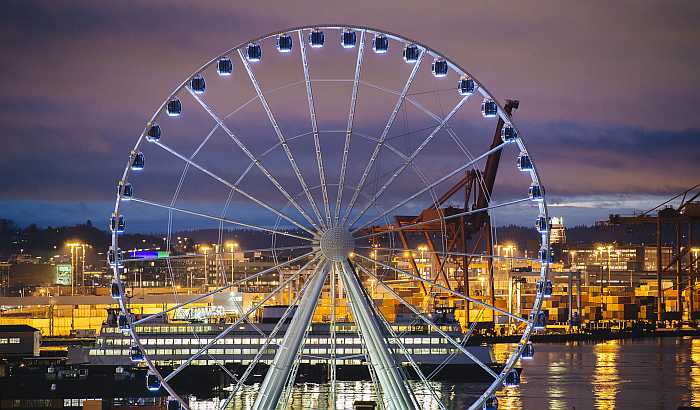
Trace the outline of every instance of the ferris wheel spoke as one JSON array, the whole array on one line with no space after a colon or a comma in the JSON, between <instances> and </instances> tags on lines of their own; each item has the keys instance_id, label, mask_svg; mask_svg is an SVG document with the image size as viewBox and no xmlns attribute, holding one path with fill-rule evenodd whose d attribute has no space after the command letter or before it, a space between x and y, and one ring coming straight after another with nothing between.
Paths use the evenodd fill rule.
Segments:
<instances>
[{"instance_id":1,"label":"ferris wheel spoke","mask_svg":"<svg viewBox=\"0 0 700 410\"><path fill-rule=\"evenodd\" d=\"M312 88L309 71L309 65L306 53L305 43L303 37L302 31L300 29L298 32L302 62L304 74L309 111L312 127L316 156L317 163L323 198L326 218L326 225L331 226L331 219L330 206L326 181L323 159L320 142Z\"/></svg>"},{"instance_id":2,"label":"ferris wheel spoke","mask_svg":"<svg viewBox=\"0 0 700 410\"><path fill-rule=\"evenodd\" d=\"M297 359L302 350L307 332L310 327L313 315L318 303L329 269L329 263L323 257L314 272L309 278L310 286L304 293L297 309L285 333L281 346L277 351L273 360L273 365L269 367L264 379L260 386L253 408L260 409L274 409L280 398L286 385L293 384L293 379L295 364L299 363Z\"/></svg>"},{"instance_id":3,"label":"ferris wheel spoke","mask_svg":"<svg viewBox=\"0 0 700 410\"><path fill-rule=\"evenodd\" d=\"M376 309L376 305L374 305L374 309L376 316L380 318L392 338L398 346L404 357L408 360L410 365L419 377L424 385L428 390L440 408L446 410L445 405L441 402L432 386L430 385L429 381L415 361L401 340L394 331L392 327L380 310ZM371 275L366 268L358 264L355 265L366 274Z\"/></svg>"},{"instance_id":4,"label":"ferris wheel spoke","mask_svg":"<svg viewBox=\"0 0 700 410\"><path fill-rule=\"evenodd\" d=\"M541 262L541 259L533 258L509 256L485 254L473 253L467 253L448 251L434 251L426 250L421 252L429 255L450 256L463 256L479 258L486 258L518 261L537 262ZM357 247L357 249L377 250L382 250L392 252L403 252L409 250L404 248L375 247L367 246Z\"/></svg>"},{"instance_id":5,"label":"ferris wheel spoke","mask_svg":"<svg viewBox=\"0 0 700 410\"><path fill-rule=\"evenodd\" d=\"M180 303L162 311L145 317L134 322L133 324L136 325L141 324L165 315L170 312L204 299L215 294L219 293L239 284L246 282L261 276L275 271L292 264L312 255L315 256L304 266L306 266L318 257L314 252L310 252L276 265L223 286L196 297Z\"/></svg>"},{"instance_id":6,"label":"ferris wheel spoke","mask_svg":"<svg viewBox=\"0 0 700 410\"><path fill-rule=\"evenodd\" d=\"M390 294L410 310L428 325L433 328L443 337L449 341L452 345L463 353L495 379L498 379L498 374L493 371L490 367L482 362L467 349L458 341L441 329L439 325L436 324L426 316L418 309L401 296L380 278L372 273L367 269L360 267L367 275L371 277L384 287Z\"/></svg>"},{"instance_id":7,"label":"ferris wheel spoke","mask_svg":"<svg viewBox=\"0 0 700 410\"><path fill-rule=\"evenodd\" d=\"M380 188L371 199L349 224L351 226L355 224L371 207L391 184L399 177L408 166L412 164L415 159L420 153L433 139L443 128L465 103L469 97L467 96L461 99L453 108L439 123L424 140L413 152L405 163L400 166Z\"/></svg>"},{"instance_id":8,"label":"ferris wheel spoke","mask_svg":"<svg viewBox=\"0 0 700 410\"><path fill-rule=\"evenodd\" d=\"M404 409L416 408L415 396L395 362L395 358L391 355L383 332L372 311L370 304L357 275L349 261L345 260L341 262L343 268L340 272L344 287L347 291L347 297L350 303L354 319L367 346L368 354L383 390L387 397L397 408Z\"/></svg>"},{"instance_id":9,"label":"ferris wheel spoke","mask_svg":"<svg viewBox=\"0 0 700 410\"><path fill-rule=\"evenodd\" d=\"M316 255L304 265L299 270L279 284L273 291L268 294L259 302L253 306L234 322L218 335L201 348L192 356L182 363L163 379L166 383L167 382L177 375L193 361L209 350L218 341L230 333L242 322L285 287L293 280L300 276L307 268L307 267L320 258L320 256Z\"/></svg>"},{"instance_id":10,"label":"ferris wheel spoke","mask_svg":"<svg viewBox=\"0 0 700 410\"><path fill-rule=\"evenodd\" d=\"M235 220L207 214L191 210L154 202L139 198L133 197L131 201L182 213L200 217L252 229L267 232L273 234L285 236L311 242L314 242L313 238L301 236L283 231L247 223Z\"/></svg>"},{"instance_id":11,"label":"ferris wheel spoke","mask_svg":"<svg viewBox=\"0 0 700 410\"><path fill-rule=\"evenodd\" d=\"M389 132L392 126L409 90L418 71L425 53L421 52L404 86L396 104L378 141L368 163L364 170L360 180L353 194L341 224L345 224L351 214L352 210L361 190L363 189L372 167Z\"/></svg>"},{"instance_id":12,"label":"ferris wheel spoke","mask_svg":"<svg viewBox=\"0 0 700 410\"><path fill-rule=\"evenodd\" d=\"M297 203L278 181L252 152L248 148L223 122L210 106L204 102L188 85L187 89L191 95L214 120L218 125L234 142L252 162L266 177L277 189L297 210L311 225L318 229L318 227L313 219L309 217L302 207Z\"/></svg>"},{"instance_id":13,"label":"ferris wheel spoke","mask_svg":"<svg viewBox=\"0 0 700 410\"><path fill-rule=\"evenodd\" d=\"M453 219L488 211L495 209L509 206L530 201L532 200L528 197L497 204L462 212L456 214L434 218L432 219L385 229L379 232L374 232L364 235L355 237L356 240L378 236L393 232L409 230L416 227L437 222ZM353 233L360 231L363 227L354 230Z\"/></svg>"},{"instance_id":14,"label":"ferris wheel spoke","mask_svg":"<svg viewBox=\"0 0 700 410\"><path fill-rule=\"evenodd\" d=\"M510 317L518 321L525 323L529 323L528 320L522 318L507 311L468 296L460 292L448 288L434 281L426 279L414 274L379 261L359 254L355 254L356 257L390 270L413 279L419 281L463 299L475 304Z\"/></svg>"},{"instance_id":15,"label":"ferris wheel spoke","mask_svg":"<svg viewBox=\"0 0 700 410\"><path fill-rule=\"evenodd\" d=\"M341 209L343 192L345 180L352 133L353 133L354 121L361 69L363 61L364 49L365 42L364 41L365 30L361 30L360 35L359 44L357 57L349 112L346 130L346 133L341 164L340 175L334 215L335 225L338 225Z\"/></svg>"},{"instance_id":16,"label":"ferris wheel spoke","mask_svg":"<svg viewBox=\"0 0 700 410\"><path fill-rule=\"evenodd\" d=\"M267 349L272 343L272 341L285 323L287 318L292 311L292 307L296 306L302 295L306 290L311 282L312 281L306 281L284 312L272 330L268 336L267 334L264 344L259 349L252 361L247 365L246 369L239 379L236 385L229 394L227 398L220 407L222 410L228 407L228 405L237 391L240 389L261 359Z\"/></svg>"},{"instance_id":17,"label":"ferris wheel spoke","mask_svg":"<svg viewBox=\"0 0 700 410\"><path fill-rule=\"evenodd\" d=\"M153 143L175 156L188 163L189 165L194 167L233 190L260 206L279 216L283 219L314 236L314 232L292 218L282 213L271 206L244 191L238 186L229 182L190 159L184 156L173 149L158 141Z\"/></svg>"},{"instance_id":18,"label":"ferris wheel spoke","mask_svg":"<svg viewBox=\"0 0 700 410\"><path fill-rule=\"evenodd\" d=\"M459 167L406 198L400 201L396 204L383 212L383 213L364 223L356 228L350 228L352 233L354 233L383 217L424 193L469 167L493 153L502 149L508 144L502 143L487 151L479 156Z\"/></svg>"},{"instance_id":19,"label":"ferris wheel spoke","mask_svg":"<svg viewBox=\"0 0 700 410\"><path fill-rule=\"evenodd\" d=\"M324 220L321 216L320 212L316 203L293 156L286 139L280 128L256 78L248 61L239 48L238 54L254 87L259 99L278 138L292 168L298 179L317 218L320 225L325 227Z\"/></svg>"}]
</instances>

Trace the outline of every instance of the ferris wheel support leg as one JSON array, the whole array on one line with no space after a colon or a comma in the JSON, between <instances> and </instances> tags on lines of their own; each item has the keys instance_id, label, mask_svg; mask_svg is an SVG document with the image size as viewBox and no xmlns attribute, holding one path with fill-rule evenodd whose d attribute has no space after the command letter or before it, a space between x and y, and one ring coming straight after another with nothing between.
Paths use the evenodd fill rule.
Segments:
<instances>
[{"instance_id":1,"label":"ferris wheel support leg","mask_svg":"<svg viewBox=\"0 0 700 410\"><path fill-rule=\"evenodd\" d=\"M274 410L277 406L291 371L298 352L302 345L306 330L309 326L322 289L329 270L330 265L327 263L313 275L312 282L300 301L298 310L294 315L288 329L260 388L253 407L257 410Z\"/></svg>"},{"instance_id":2,"label":"ferris wheel support leg","mask_svg":"<svg viewBox=\"0 0 700 410\"><path fill-rule=\"evenodd\" d=\"M343 260L340 272L343 283L347 290L347 296L351 303L352 311L356 323L365 341L370 361L376 373L383 391L389 408L402 409L417 409L416 400L406 381L399 370L377 319L374 315L363 292L357 276L347 260Z\"/></svg>"}]
</instances>

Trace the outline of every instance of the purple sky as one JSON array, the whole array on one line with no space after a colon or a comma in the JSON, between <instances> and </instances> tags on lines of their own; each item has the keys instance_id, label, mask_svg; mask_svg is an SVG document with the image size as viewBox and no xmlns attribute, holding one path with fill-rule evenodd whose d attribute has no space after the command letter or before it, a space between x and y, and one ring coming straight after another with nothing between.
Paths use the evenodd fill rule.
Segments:
<instances>
[{"instance_id":1,"label":"purple sky","mask_svg":"<svg viewBox=\"0 0 700 410\"><path fill-rule=\"evenodd\" d=\"M115 182L124 167L125 157L152 111L188 74L216 54L252 37L293 26L343 22L380 28L416 39L438 50L473 73L500 100L516 96L522 103L515 115L546 186L553 215L565 215L568 224L591 223L611 213L650 208L668 196L700 182L700 118L695 111L700 99L700 52L700 3L693 1L603 1L437 2L346 2L347 6L325 2L296 2L292 8L275 1L256 1L240 7L234 2L174 2L157 0L121 2L6 0L0 18L0 91L1 174L0 215L23 224L59 225L107 218L112 205ZM507 221L526 223L513 214Z\"/></svg>"}]
</instances>

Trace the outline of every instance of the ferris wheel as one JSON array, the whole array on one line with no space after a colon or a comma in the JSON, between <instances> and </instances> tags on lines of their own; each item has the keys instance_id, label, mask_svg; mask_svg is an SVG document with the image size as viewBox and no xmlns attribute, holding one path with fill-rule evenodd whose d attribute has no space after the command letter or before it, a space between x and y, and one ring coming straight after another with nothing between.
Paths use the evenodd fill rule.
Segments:
<instances>
[{"instance_id":1,"label":"ferris wheel","mask_svg":"<svg viewBox=\"0 0 700 410\"><path fill-rule=\"evenodd\" d=\"M551 294L548 214L542 186L533 161L511 116L517 102L500 103L475 77L442 54L418 42L377 29L356 26L324 25L292 28L260 37L223 52L198 69L173 91L151 117L129 155L127 166L119 179L115 207L111 218L112 240L109 259L114 275L111 293L121 307L120 326L130 335L132 359L149 367L145 382L150 390L164 389L180 406L189 407L181 376L202 360L220 368L230 386L221 399L221 408L229 406L255 367L271 356L252 408L273 409L287 405L300 364L308 355L304 346L313 323L329 324L328 352L314 357L328 368L330 390L325 408L337 408L338 327L342 320L350 321L362 344L362 363L367 365L382 409L446 408L448 399L437 393L420 365L419 349L408 349L391 323L396 320L381 304L389 300L451 345L450 356L464 355L484 371L489 380L470 408L497 408L496 391L520 384L516 361L533 356L530 334L544 327L546 316L541 312L542 300ZM207 335L188 328L197 347L179 350L179 359L163 365L157 358L145 326L171 318L206 300L253 287L258 297ZM159 311L137 316L130 309L127 288L142 285L130 272L155 261L120 250L123 233L131 232L163 232L160 279L171 289L175 302ZM532 304L516 312L499 301L492 282L495 262L524 261L536 267L537 291ZM508 323L521 338L498 368L486 363L467 348L468 338L485 315L495 323ZM233 370L226 350L213 351L245 325L257 328L252 316L268 305L288 306L270 331L258 329L260 343L241 369ZM539 252L529 257L501 253L496 246L498 221L516 217L534 222ZM226 244L240 228L263 239L270 245L245 247L268 265L236 277L234 249ZM441 304L451 305L467 326L459 337L443 329L430 310ZM215 233L214 246L193 250L187 232ZM481 168L501 159L505 161L498 174ZM418 397L414 390L421 384L429 394ZM418 378L410 383L407 368ZM195 264L204 258L203 273ZM466 193L454 200L457 191Z\"/></svg>"}]
</instances>

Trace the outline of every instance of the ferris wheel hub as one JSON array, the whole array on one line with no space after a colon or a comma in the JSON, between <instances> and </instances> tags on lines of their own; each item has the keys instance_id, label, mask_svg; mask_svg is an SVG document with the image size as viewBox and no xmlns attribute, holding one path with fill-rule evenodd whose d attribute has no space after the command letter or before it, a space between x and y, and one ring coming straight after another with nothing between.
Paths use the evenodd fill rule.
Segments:
<instances>
[{"instance_id":1,"label":"ferris wheel hub","mask_svg":"<svg viewBox=\"0 0 700 410\"><path fill-rule=\"evenodd\" d=\"M354 249L354 239L351 233L344 227L332 227L322 232L320 239L320 245L321 253L328 259L335 262L339 262L346 259Z\"/></svg>"}]
</instances>

